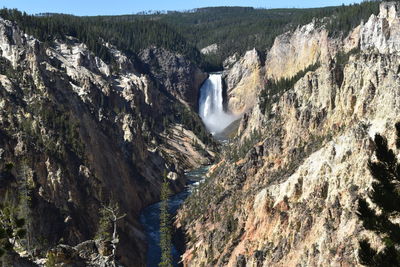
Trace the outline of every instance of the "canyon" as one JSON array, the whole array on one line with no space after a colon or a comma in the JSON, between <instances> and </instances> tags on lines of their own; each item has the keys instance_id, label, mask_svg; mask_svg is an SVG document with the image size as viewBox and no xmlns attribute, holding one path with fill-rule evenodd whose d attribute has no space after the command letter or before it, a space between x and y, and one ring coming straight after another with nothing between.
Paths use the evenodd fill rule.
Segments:
<instances>
[{"instance_id":1,"label":"canyon","mask_svg":"<svg viewBox=\"0 0 400 267\"><path fill-rule=\"evenodd\" d=\"M50 249L57 261L76 261L80 258L74 248L55 248L59 243L76 246L81 242L94 238L99 220L99 210L104 205L115 202L126 216L118 228L120 261L128 266L143 266L145 259L146 239L138 219L139 213L144 207L159 200L159 189L165 169L175 192L182 190L185 184L184 172L210 162L214 155L212 141L207 146L208 136L199 137L199 130L205 133L199 117L189 108L197 105L197 91L207 75L183 57L161 49L151 48L142 52L142 69L138 70L127 56L112 46L108 46L119 65L113 69L90 51L86 45L73 38L56 42L49 46L22 32L15 23L0 19L0 49L2 58L0 113L0 169L4 170L6 164L13 163L11 173L2 170L2 201L18 201L18 188L26 186L30 196L30 214L27 220L30 245L44 252ZM179 112L187 116L193 122L191 126L183 125L180 118L172 116L166 118L166 114L175 114ZM106 263L109 249L104 249L100 254ZM170 72L185 78L170 78ZM149 68L157 71L142 72ZM8 261L13 263L15 254ZM106 243L98 247L107 247Z\"/></svg>"},{"instance_id":2,"label":"canyon","mask_svg":"<svg viewBox=\"0 0 400 267\"><path fill-rule=\"evenodd\" d=\"M399 55L397 34L399 19L399 7L397 3L381 3L379 14L372 16L345 36L332 38L324 27L316 21L276 38L273 46L267 53L265 64L260 64L260 58L254 61L241 78L260 77L266 83L283 78L291 77L311 65L318 63L313 70L307 72L295 82L293 87L277 95L270 95L266 86L266 102L247 93L248 99L232 99L232 105L255 101L255 105L248 108L241 121L236 139L225 152L220 162L211 167L206 184L184 204L177 217L176 226L186 231L187 247L183 258L184 266L358 266L358 241L366 236L377 249L382 245L375 234L364 230L357 214L357 197L366 196L372 181L367 165L374 152L372 139L377 132L388 137L390 146L394 144L394 126L398 119L399 105ZM227 91L250 92L263 85L245 82L246 87L234 86L240 83L240 74L238 81L230 78ZM241 155L235 154L249 139L254 140ZM210 203L206 206L197 205L199 200ZM245 58L254 53L250 51L239 62L246 62ZM251 139L256 132L257 138ZM237 72L237 67L230 70Z\"/></svg>"},{"instance_id":3,"label":"canyon","mask_svg":"<svg viewBox=\"0 0 400 267\"><path fill-rule=\"evenodd\" d=\"M378 133L388 137L390 148L395 144L395 124L400 113L400 5L396 2L381 2L378 12L348 31L332 33L328 25L335 17L315 18L278 35L267 50L252 49L226 57L219 72L207 71L202 64L185 54L152 45L135 53L103 40L97 41L113 60L109 62L89 48L89 44L71 35L46 43L27 33L16 22L0 18L0 200L7 205L15 206L26 219L27 237L13 253L8 253L2 258L3 266L62 266L156 266L151 253L158 253L156 234L161 184L166 178L173 193L174 233L184 251L174 250L174 259L184 266L359 266L359 240L366 238L377 248L383 247L377 235L364 229L357 215L357 199L368 195L372 181L367 162L374 157L373 137ZM118 237L107 241L99 238L103 208L116 205L121 217L117 227ZM213 42L200 51L205 56L216 55L224 46ZM112 255L112 247L117 244L117 255Z\"/></svg>"}]
</instances>

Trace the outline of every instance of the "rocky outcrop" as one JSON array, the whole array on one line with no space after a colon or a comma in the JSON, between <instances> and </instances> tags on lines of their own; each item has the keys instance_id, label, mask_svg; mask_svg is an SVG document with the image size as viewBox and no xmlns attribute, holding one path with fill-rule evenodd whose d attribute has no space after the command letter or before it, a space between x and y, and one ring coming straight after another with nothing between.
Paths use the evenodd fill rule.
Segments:
<instances>
[{"instance_id":1,"label":"rocky outcrop","mask_svg":"<svg viewBox=\"0 0 400 267\"><path fill-rule=\"evenodd\" d=\"M213 54L217 53L219 48L218 45L219 44L212 44L208 46L201 49L200 51L201 53L206 55Z\"/></svg>"},{"instance_id":2,"label":"rocky outcrop","mask_svg":"<svg viewBox=\"0 0 400 267\"><path fill-rule=\"evenodd\" d=\"M262 131L261 136L246 149L242 149L243 142L228 146L222 161L211 169L210 177L203 187L182 209L177 220L177 225L184 228L187 234L188 244L183 259L185 266L358 266L358 240L367 236L375 246L380 247L375 235L364 230L356 214L358 197L365 197L372 180L367 165L373 154L374 149L371 139L378 132L388 137L390 146L394 144L394 124L398 121L400 94L400 83L398 72L400 50L392 46L392 52L381 50L383 41L367 45L360 44L361 51L354 54L345 62L338 63L328 58L317 70L306 73L295 85L273 102L266 114L260 114L260 108L254 108L242 121L242 130L246 131L250 121L255 129ZM397 16L397 5L384 3L381 7L380 20L389 20ZM373 15L368 23L357 28L351 34L353 40L363 40L375 17ZM320 48L316 48L316 43L298 39L311 45L305 46L318 51L308 59L311 63L314 57L321 57L323 51L329 51L324 42L319 43ZM390 29L372 27L374 38L381 40L386 36L392 36ZM237 159L230 156L241 150L247 151ZM208 203L204 208L196 205L196 199ZM303 54L297 52L291 56L301 58ZM279 69L279 75L289 73ZM300 62L300 59L293 58L291 62Z\"/></svg>"},{"instance_id":3,"label":"rocky outcrop","mask_svg":"<svg viewBox=\"0 0 400 267\"><path fill-rule=\"evenodd\" d=\"M71 247L93 238L98 228L100 217L99 208L104 204L114 201L127 216L119 223L119 229L118 260L126 266L143 266L145 259L146 241L137 218L142 208L158 200L163 171L168 170L174 190L182 189L185 182L184 172L210 160L213 156L198 115L180 102L194 104L199 86L206 76L182 57L163 50L153 48L141 53L146 70L135 68L139 63L107 43L116 63L112 66L107 64L89 50L86 45L73 38L68 38L64 41L58 40L51 44L44 44L20 31L14 23L0 19L0 149L1 153L0 172L10 161L14 165L8 180L1 175L0 200L6 201L5 196L14 199L13 205L28 207L27 212L29 244L42 254L61 242ZM168 133L174 130L178 123L182 131L178 139ZM182 117L166 115L177 114L185 115L192 125L182 125ZM18 194L20 187L28 191L29 199L20 198ZM186 158L185 164L178 164L175 158ZM176 141L180 143L180 147L175 146Z\"/></svg>"},{"instance_id":4,"label":"rocky outcrop","mask_svg":"<svg viewBox=\"0 0 400 267\"><path fill-rule=\"evenodd\" d=\"M399 4L394 2L385 2L380 5L380 12L378 16L372 15L368 21L362 27L360 35L361 39L360 41L360 45L363 50L368 49L373 49L381 53L392 53L400 51L400 46L399 42L400 38L400 32L399 27L400 23L399 14Z\"/></svg>"},{"instance_id":5,"label":"rocky outcrop","mask_svg":"<svg viewBox=\"0 0 400 267\"><path fill-rule=\"evenodd\" d=\"M361 26L356 28L345 38L341 36L334 38L329 37L329 33L325 28L323 21L315 21L303 26L299 26L296 30L287 32L281 35L276 38L273 45L270 50L266 52L266 59L263 63L263 57L254 49L246 52L244 56L240 58L236 55L227 58L224 63L224 77L226 85L227 97L227 109L235 114L243 114L255 106L260 93L265 87L268 82L273 82L282 79L289 79L295 76L300 72L315 64L320 63L328 64L334 58L338 52L342 52L346 53L358 47L361 37Z\"/></svg>"},{"instance_id":6,"label":"rocky outcrop","mask_svg":"<svg viewBox=\"0 0 400 267\"><path fill-rule=\"evenodd\" d=\"M272 47L268 52L265 65L266 67L266 78L274 80L278 80L282 78L288 78L292 77L305 68L319 61L327 62L336 52L336 48L332 49L328 35L328 31L321 27L317 27L317 21L298 28L293 32L288 32L276 38Z\"/></svg>"},{"instance_id":7,"label":"rocky outcrop","mask_svg":"<svg viewBox=\"0 0 400 267\"><path fill-rule=\"evenodd\" d=\"M227 94L227 109L234 114L238 115L243 113L255 105L257 100L257 96L264 84L263 79L263 69L260 57L257 51L255 49L246 52L244 56L239 59L233 64L228 62L233 59L229 59L223 64L226 66L232 65L228 69L224 71L223 76L225 82Z\"/></svg>"},{"instance_id":8,"label":"rocky outcrop","mask_svg":"<svg viewBox=\"0 0 400 267\"><path fill-rule=\"evenodd\" d=\"M153 48L155 47L146 49L139 54L140 59L144 63L144 67L160 84L164 89L183 103L197 110L198 103L199 89L201 85L207 77L207 74L203 72L196 66L187 60L182 56L173 53L161 48Z\"/></svg>"},{"instance_id":9,"label":"rocky outcrop","mask_svg":"<svg viewBox=\"0 0 400 267\"><path fill-rule=\"evenodd\" d=\"M77 245L73 247L66 245L58 245L47 252L47 259L39 259L35 261L40 265L38 266L47 266L51 265L62 266L73 264L73 266L80 266L85 267L89 266L108 267L120 266L111 256L111 244L107 244L97 241L92 240L88 240Z\"/></svg>"}]
</instances>

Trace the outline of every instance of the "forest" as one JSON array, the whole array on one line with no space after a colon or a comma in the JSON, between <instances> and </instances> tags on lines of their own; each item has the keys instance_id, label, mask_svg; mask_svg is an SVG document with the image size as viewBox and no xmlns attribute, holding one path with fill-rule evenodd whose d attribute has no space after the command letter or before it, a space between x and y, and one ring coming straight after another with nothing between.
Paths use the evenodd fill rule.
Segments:
<instances>
[{"instance_id":1,"label":"forest","mask_svg":"<svg viewBox=\"0 0 400 267\"><path fill-rule=\"evenodd\" d=\"M246 51L256 48L259 52L263 53L271 47L276 36L288 31L296 29L299 25L303 25L311 22L313 18L318 19L329 17L325 24L331 35L336 35L342 31L345 35L362 21L366 21L371 14L377 14L379 9L379 1L366 1L359 4L346 5L331 7L304 9L259 9L248 7L217 7L196 9L191 12L170 12L166 14L156 14L139 16L140 18L164 22L173 27L187 39L191 43L199 49L215 43L219 45L219 51L214 55L207 56L207 61L220 66L223 60L237 52L241 55ZM123 16L127 20L131 20L138 16Z\"/></svg>"},{"instance_id":2,"label":"forest","mask_svg":"<svg viewBox=\"0 0 400 267\"><path fill-rule=\"evenodd\" d=\"M271 47L276 36L310 22L315 18L327 28L332 36L342 32L346 34L352 28L368 18L371 14L378 14L379 1L366 1L359 4L344 6L304 9L259 9L248 7L221 7L203 8L182 12L174 12L112 16L80 17L62 14L47 14L31 15L12 9L0 9L0 17L17 22L24 31L47 43L70 36L75 37L86 43L90 49L107 63L112 63L112 57L104 45L107 41L133 57L141 50L150 46L159 46L184 55L206 71L220 70L224 59L235 53L242 54L246 51L255 48L263 54ZM214 43L218 44L219 49L216 53L208 55L202 55L199 50ZM320 20L327 16L328 20Z\"/></svg>"}]
</instances>

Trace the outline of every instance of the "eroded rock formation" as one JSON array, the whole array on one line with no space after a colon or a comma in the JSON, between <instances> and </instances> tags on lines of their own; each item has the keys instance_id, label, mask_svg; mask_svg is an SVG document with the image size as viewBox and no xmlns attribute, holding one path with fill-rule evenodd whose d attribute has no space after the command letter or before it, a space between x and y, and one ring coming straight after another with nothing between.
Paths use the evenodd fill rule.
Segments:
<instances>
[{"instance_id":1,"label":"eroded rock formation","mask_svg":"<svg viewBox=\"0 0 400 267\"><path fill-rule=\"evenodd\" d=\"M246 52L244 56L234 62L228 62L235 59L226 59L225 65L230 67L224 72L223 79L224 77L227 93L227 109L234 114L238 115L243 113L255 105L258 94L264 84L263 75L264 72L258 52L255 49L250 51Z\"/></svg>"},{"instance_id":2,"label":"eroded rock formation","mask_svg":"<svg viewBox=\"0 0 400 267\"><path fill-rule=\"evenodd\" d=\"M388 137L391 145L394 141L394 124L398 121L400 94L400 80L399 76L400 54L397 35L398 7L396 3L382 3L379 16L371 16L368 22L358 27L345 39L347 51L352 51L344 63L334 58L338 48L332 49L332 41L325 30L317 32L308 25L292 33L278 37L267 58L266 75L274 78L290 76L318 60L322 64L317 70L308 72L289 89L271 103L265 114L260 113L260 102L242 118L241 134L255 130L260 131L258 140L245 150L244 155L237 155L243 140L231 145L231 152L228 148L221 162L211 168L208 180L180 212L177 222L187 233L187 249L182 259L186 266L357 266L358 240L365 236L371 239L374 246L379 247L376 236L365 231L356 214L358 196L365 196L372 179L366 166L373 153L371 138L378 132ZM199 201L210 204L204 206L195 205Z\"/></svg>"},{"instance_id":3,"label":"eroded rock formation","mask_svg":"<svg viewBox=\"0 0 400 267\"><path fill-rule=\"evenodd\" d=\"M153 48L145 51L140 55L142 62L138 62L109 44L105 44L114 57L116 64L109 65L88 50L87 46L76 39L67 37L65 41L58 40L51 44L45 44L25 34L12 22L0 19L0 58L1 62L0 89L0 171L9 163L13 163L12 173L2 172L0 177L2 202L8 190L8 197L18 199L15 194L22 185L29 192L31 205L28 218L28 233L30 245L35 247L43 258L47 250L60 243L72 246L93 238L98 228L100 218L99 207L111 201L118 203L122 212L127 215L118 225L119 238L118 261L128 266L143 266L147 242L137 219L141 209L159 199L159 190L165 168L176 192L185 184L184 171L208 162L212 157L211 147L204 143L208 138L198 116L194 112L199 87L206 75L184 58L164 50ZM191 125L183 125L183 115L190 119ZM199 135L201 129L203 136Z\"/></svg>"}]
</instances>

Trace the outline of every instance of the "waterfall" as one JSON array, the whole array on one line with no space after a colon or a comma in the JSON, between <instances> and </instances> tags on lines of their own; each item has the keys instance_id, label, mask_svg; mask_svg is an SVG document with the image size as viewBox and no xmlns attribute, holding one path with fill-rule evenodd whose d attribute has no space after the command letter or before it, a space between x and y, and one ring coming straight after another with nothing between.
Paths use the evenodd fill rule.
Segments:
<instances>
[{"instance_id":1,"label":"waterfall","mask_svg":"<svg viewBox=\"0 0 400 267\"><path fill-rule=\"evenodd\" d=\"M199 114L208 129L212 134L220 133L236 119L236 116L226 113L223 109L223 102L222 81L221 74L210 74L209 78L205 81L200 90L199 109Z\"/></svg>"}]
</instances>

